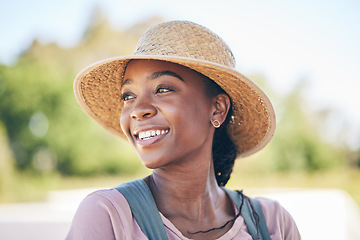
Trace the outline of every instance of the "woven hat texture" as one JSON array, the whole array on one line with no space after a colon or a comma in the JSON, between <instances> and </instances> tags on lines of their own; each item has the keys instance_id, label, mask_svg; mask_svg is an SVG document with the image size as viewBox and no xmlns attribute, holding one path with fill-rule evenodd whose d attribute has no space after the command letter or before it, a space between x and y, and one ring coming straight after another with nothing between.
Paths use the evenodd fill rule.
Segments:
<instances>
[{"instance_id":1,"label":"woven hat texture","mask_svg":"<svg viewBox=\"0 0 360 240\"><path fill-rule=\"evenodd\" d=\"M111 132L124 137L119 121L122 108L121 93L120 87L123 80L123 76L127 63L133 59L150 59L168 61L182 65L201 73L214 81L225 90L232 100L233 106L233 114L227 128L228 133L237 147L240 157L245 157L262 149L272 138L275 128L275 114L270 100L256 84L235 70L235 59L227 44L217 35L203 26L187 21L171 21L156 25L146 31L141 37L133 54L129 56L122 56L103 60L87 67L80 72L76 77L74 84L75 95L79 103L86 113Z\"/></svg>"}]
</instances>

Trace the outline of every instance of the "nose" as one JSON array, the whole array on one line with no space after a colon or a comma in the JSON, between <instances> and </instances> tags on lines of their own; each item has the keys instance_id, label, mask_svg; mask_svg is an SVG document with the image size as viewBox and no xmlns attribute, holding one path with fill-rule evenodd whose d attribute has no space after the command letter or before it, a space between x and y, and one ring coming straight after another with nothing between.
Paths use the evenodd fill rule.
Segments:
<instances>
[{"instance_id":1,"label":"nose","mask_svg":"<svg viewBox=\"0 0 360 240\"><path fill-rule=\"evenodd\" d=\"M134 107L130 115L132 119L137 120L142 120L150 118L156 115L157 111L157 109L148 101L143 101L139 102L139 100L136 105Z\"/></svg>"}]
</instances>

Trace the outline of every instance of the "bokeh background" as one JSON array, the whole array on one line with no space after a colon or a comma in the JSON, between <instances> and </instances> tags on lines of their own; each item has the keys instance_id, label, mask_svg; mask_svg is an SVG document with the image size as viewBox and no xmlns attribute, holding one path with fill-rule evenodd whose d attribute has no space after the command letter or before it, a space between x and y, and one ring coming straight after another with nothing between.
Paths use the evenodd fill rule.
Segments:
<instances>
[{"instance_id":1,"label":"bokeh background","mask_svg":"<svg viewBox=\"0 0 360 240\"><path fill-rule=\"evenodd\" d=\"M221 36L233 51L237 60L237 69L261 86L273 102L277 116L277 128L274 138L266 148L253 156L237 161L229 187L249 189L258 188L339 189L348 193L360 206L360 2L355 0L320 0L314 1L258 0L254 1L232 0L215 1L165 0L145 1L102 0L52 1L0 0L0 203L8 203L45 200L50 190L114 186L124 181L146 175L150 172L143 167L129 145L124 141L108 133L87 116L77 104L72 89L73 79L82 68L96 61L110 57L131 54L139 37L148 27L166 20L190 20L206 26Z\"/></svg>"}]
</instances>

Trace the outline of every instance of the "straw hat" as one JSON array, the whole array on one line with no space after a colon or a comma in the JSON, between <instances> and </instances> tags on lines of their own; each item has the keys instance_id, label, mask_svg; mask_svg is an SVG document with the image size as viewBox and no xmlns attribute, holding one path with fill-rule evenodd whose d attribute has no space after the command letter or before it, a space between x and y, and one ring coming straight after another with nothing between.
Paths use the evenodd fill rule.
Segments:
<instances>
[{"instance_id":1,"label":"straw hat","mask_svg":"<svg viewBox=\"0 0 360 240\"><path fill-rule=\"evenodd\" d=\"M235 70L235 60L231 51L224 41L214 33L200 25L187 21L171 21L156 25L146 31L140 39L133 55L117 57L103 60L85 68L77 75L74 84L74 89L77 100L86 113L108 130L120 136L125 137L121 129L119 120L122 109L121 92L120 88L125 68L130 59L151 59L168 61L188 67L207 76L224 89L233 101L233 115L226 129L237 147L240 157L245 157L262 149L272 138L275 128L275 114L269 99L256 84Z\"/></svg>"}]
</instances>

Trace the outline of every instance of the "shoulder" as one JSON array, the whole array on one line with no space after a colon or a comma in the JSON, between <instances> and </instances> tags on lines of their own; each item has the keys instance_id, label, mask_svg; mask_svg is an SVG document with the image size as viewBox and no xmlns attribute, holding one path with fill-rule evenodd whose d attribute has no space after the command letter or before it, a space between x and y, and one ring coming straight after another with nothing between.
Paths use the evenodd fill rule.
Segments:
<instances>
[{"instance_id":1,"label":"shoulder","mask_svg":"<svg viewBox=\"0 0 360 240\"><path fill-rule=\"evenodd\" d=\"M126 200L122 194L120 193L115 189L111 188L112 189L105 189L96 191L90 194L86 197L84 199L80 205L86 207L90 205L92 207L97 207L110 210L114 209L114 208L119 210L120 209L124 210L129 209L130 212L130 210Z\"/></svg>"},{"instance_id":2,"label":"shoulder","mask_svg":"<svg viewBox=\"0 0 360 240\"><path fill-rule=\"evenodd\" d=\"M278 202L273 200L262 198L256 198L259 202L270 234L272 239L295 239L293 240L301 239L298 229L294 220L288 211Z\"/></svg>"},{"instance_id":3,"label":"shoulder","mask_svg":"<svg viewBox=\"0 0 360 240\"><path fill-rule=\"evenodd\" d=\"M285 209L281 206L279 202L271 199L263 198L256 198L260 204L263 211L264 217L265 215L270 216L277 216L282 213Z\"/></svg>"},{"instance_id":4,"label":"shoulder","mask_svg":"<svg viewBox=\"0 0 360 240\"><path fill-rule=\"evenodd\" d=\"M80 204L74 216L67 239L115 239L115 234L122 233L124 229L129 229L132 221L131 211L124 197L115 189L107 189L94 192L88 195Z\"/></svg>"},{"instance_id":5,"label":"shoulder","mask_svg":"<svg viewBox=\"0 0 360 240\"><path fill-rule=\"evenodd\" d=\"M99 190L88 195L81 203L77 211L78 212L86 216L86 215L99 216L106 215L110 217L114 217L119 214L123 216L130 215L131 217L131 211L128 204L126 200L117 190L113 189L105 189L103 190Z\"/></svg>"}]
</instances>

